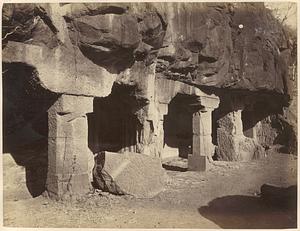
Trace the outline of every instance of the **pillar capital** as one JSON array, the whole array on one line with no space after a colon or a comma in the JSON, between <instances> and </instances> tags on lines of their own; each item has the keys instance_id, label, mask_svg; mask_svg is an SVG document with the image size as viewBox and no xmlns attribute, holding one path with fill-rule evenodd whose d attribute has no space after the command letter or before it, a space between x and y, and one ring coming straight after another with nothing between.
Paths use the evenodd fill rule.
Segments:
<instances>
[{"instance_id":1,"label":"pillar capital","mask_svg":"<svg viewBox=\"0 0 300 231\"><path fill-rule=\"evenodd\" d=\"M200 110L202 111L212 111L217 108L219 107L219 105L220 101L218 96L213 95L210 95L206 96L201 96L200 99L201 105L205 107L204 108Z\"/></svg>"}]
</instances>

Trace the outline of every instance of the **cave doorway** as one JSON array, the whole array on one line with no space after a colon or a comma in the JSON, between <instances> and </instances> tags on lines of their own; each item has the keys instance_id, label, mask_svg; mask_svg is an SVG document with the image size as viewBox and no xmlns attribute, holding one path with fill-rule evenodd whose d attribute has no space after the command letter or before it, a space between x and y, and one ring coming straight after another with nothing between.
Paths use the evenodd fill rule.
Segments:
<instances>
[{"instance_id":1,"label":"cave doorway","mask_svg":"<svg viewBox=\"0 0 300 231\"><path fill-rule=\"evenodd\" d=\"M256 127L259 122L267 116L267 109L266 111L267 106L260 102L256 102L246 107L245 108L241 113L241 117L243 129L243 135L249 138L256 139Z\"/></svg>"},{"instance_id":2,"label":"cave doorway","mask_svg":"<svg viewBox=\"0 0 300 231\"><path fill-rule=\"evenodd\" d=\"M39 83L35 81L37 73L36 69L31 66L21 63L3 63L3 74L2 78L3 84L3 134L2 138L3 146L3 157L5 161L3 164L4 172L7 167L21 171L25 170L25 179L18 185L23 193L23 182L26 183L26 188L32 197L39 197L46 189L46 183L48 171L48 110L55 102L58 99L59 95L44 89ZM6 161L10 161L9 155L11 156L15 164L24 167L20 169L8 167ZM9 177L4 179L4 184L10 184L14 178Z\"/></svg>"},{"instance_id":3,"label":"cave doorway","mask_svg":"<svg viewBox=\"0 0 300 231\"><path fill-rule=\"evenodd\" d=\"M196 100L195 96L181 94L177 94L171 101L168 106L168 114L164 116L164 121L163 125L164 133L164 142L162 155L162 159L174 158L179 157L187 159L189 154L192 154L193 132L192 125L193 127L192 120L194 111L193 106Z\"/></svg>"},{"instance_id":4,"label":"cave doorway","mask_svg":"<svg viewBox=\"0 0 300 231\"><path fill-rule=\"evenodd\" d=\"M98 153L102 151L117 152L121 153L126 152L135 152L140 153L139 144L141 141L141 136L142 126L134 112L137 111L138 102L128 96L130 95L119 89L113 88L112 94L106 97L94 99L94 108L93 113L88 114L88 146L93 153Z\"/></svg>"},{"instance_id":5,"label":"cave doorway","mask_svg":"<svg viewBox=\"0 0 300 231\"><path fill-rule=\"evenodd\" d=\"M266 104L262 102L257 101L259 102L256 102L250 106L246 107L241 113L241 117L243 129L243 135L249 138L256 139L257 137L257 127L258 123L268 116L269 112L268 106L264 105Z\"/></svg>"},{"instance_id":6,"label":"cave doorway","mask_svg":"<svg viewBox=\"0 0 300 231\"><path fill-rule=\"evenodd\" d=\"M241 116L242 117L243 131L244 136L248 137L249 138L254 138L255 136L255 125L256 125L253 121L253 112L245 110L243 110Z\"/></svg>"}]
</instances>

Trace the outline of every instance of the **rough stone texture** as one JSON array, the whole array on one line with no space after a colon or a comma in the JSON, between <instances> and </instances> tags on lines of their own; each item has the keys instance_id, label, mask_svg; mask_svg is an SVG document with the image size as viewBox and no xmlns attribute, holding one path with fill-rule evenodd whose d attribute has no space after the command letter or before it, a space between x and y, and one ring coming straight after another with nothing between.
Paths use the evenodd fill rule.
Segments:
<instances>
[{"instance_id":1,"label":"rough stone texture","mask_svg":"<svg viewBox=\"0 0 300 231\"><path fill-rule=\"evenodd\" d=\"M19 25L18 31L26 30L29 25L34 28L28 29L25 42L23 34L20 39L18 34L13 33L4 40L3 54L2 58L3 62L18 65L18 63L24 63L36 69L37 75L37 84L51 91L58 93L99 96L105 96L109 94L113 83L116 77L83 56L78 47L73 46L68 35L66 22L63 19L63 9L57 4L46 4L42 5L36 4L6 4L3 10L4 13L9 9L13 11L9 14L7 13L5 24L11 31ZM47 20L43 19L34 12L41 7L46 9ZM32 21L37 22L47 28L48 32L42 32L36 29L36 25ZM49 40L41 39L41 35ZM47 22L53 25L48 27ZM56 29L51 31L52 26ZM56 40L55 44L51 41ZM25 11L28 15L24 15ZM25 7L26 11L22 8Z\"/></svg>"},{"instance_id":2,"label":"rough stone texture","mask_svg":"<svg viewBox=\"0 0 300 231\"><path fill-rule=\"evenodd\" d=\"M259 159L265 156L265 151L263 147L253 139L246 137L242 135L238 136L231 135L222 129L218 129L217 134L218 132L218 146L216 150L217 152L218 159L222 160L233 161L249 161L255 159Z\"/></svg>"},{"instance_id":3,"label":"rough stone texture","mask_svg":"<svg viewBox=\"0 0 300 231\"><path fill-rule=\"evenodd\" d=\"M21 45L7 43L7 52L4 48L4 62L10 62L16 61L10 53L10 49L18 49L17 54L30 50L37 50L28 57L23 57L16 58L43 70L43 65L31 59L43 60L52 56L54 60L46 64L52 64L56 66L57 75L67 81L67 76L75 75L87 84L92 81L96 81L99 88L103 89L105 83L114 78L112 73L120 73L129 68L137 61L143 61L147 65L153 63L158 57L156 70L158 77L188 82L201 86L255 90L274 90L282 93L286 92L287 64L283 59L285 50L289 49L287 39L282 27L267 9L260 3L172 3L90 4L5 4L3 10L3 20L6 27L3 34L8 34L6 41L21 41ZM42 82L51 89L56 89L47 82L47 77L43 77L43 71L38 70ZM83 73L81 66L82 60L86 60L85 66L88 62L84 57L91 61ZM60 89L58 83L56 91L77 91L74 89ZM23 35L20 29L11 34L16 25L23 29ZM31 45L23 46L27 43L50 49L35 48ZM89 91L87 86L87 94L98 94ZM99 77L95 78L93 74L97 73ZM93 73L86 72L92 68ZM65 70L66 65L71 67Z\"/></svg>"},{"instance_id":4,"label":"rough stone texture","mask_svg":"<svg viewBox=\"0 0 300 231\"><path fill-rule=\"evenodd\" d=\"M95 184L103 190L116 194L129 194L139 198L149 198L153 197L159 193L164 189L164 180L165 174L162 168L160 160L146 155L135 153L122 153L124 154L116 153L107 152L103 153L99 153L96 162L97 164L93 172L94 176Z\"/></svg>"},{"instance_id":5,"label":"rough stone texture","mask_svg":"<svg viewBox=\"0 0 300 231\"><path fill-rule=\"evenodd\" d=\"M297 155L298 151L297 146L298 146L297 139L297 125L290 123L290 121L284 120L282 120L283 126L283 130L281 136L283 136L284 141L283 144L285 147L283 148L287 151L284 151L291 154Z\"/></svg>"},{"instance_id":6,"label":"rough stone texture","mask_svg":"<svg viewBox=\"0 0 300 231\"><path fill-rule=\"evenodd\" d=\"M48 111L48 122L49 126L48 143L48 174L46 186L50 196L54 196L60 198L72 195L73 196L85 194L90 191L90 174L88 161L89 159L88 155L92 155L92 154L88 147L88 126L86 114L93 110L92 103L92 98L79 96L62 95L57 101Z\"/></svg>"},{"instance_id":7,"label":"rough stone texture","mask_svg":"<svg viewBox=\"0 0 300 231\"><path fill-rule=\"evenodd\" d=\"M296 116L297 110L293 105L283 109L283 111L278 114L274 112L270 115L266 117L259 122L256 127L257 140L265 149L269 149L273 145L280 145L281 147L279 151L286 153L297 154L297 118Z\"/></svg>"},{"instance_id":8,"label":"rough stone texture","mask_svg":"<svg viewBox=\"0 0 300 231\"><path fill-rule=\"evenodd\" d=\"M216 150L216 154L217 158L221 160L240 161L249 161L253 159L257 159L261 158L265 156L265 150L257 140L256 130L255 127L258 125L254 124L254 128L252 126L252 137L246 137L245 131L243 128L245 124L245 118L242 118L242 112L245 108L244 101L238 98L232 97L231 100L231 104L226 105L230 107L229 111L220 117L217 122L218 126L216 133L217 146ZM220 110L225 110L222 104Z\"/></svg>"},{"instance_id":9,"label":"rough stone texture","mask_svg":"<svg viewBox=\"0 0 300 231\"><path fill-rule=\"evenodd\" d=\"M250 161L254 159L260 159L264 157L265 157L265 149L254 139L252 139L247 137L242 140L239 141L238 145L238 152L237 152L239 155L237 157L238 160L246 161Z\"/></svg>"},{"instance_id":10,"label":"rough stone texture","mask_svg":"<svg viewBox=\"0 0 300 231\"><path fill-rule=\"evenodd\" d=\"M257 138L259 143L266 149L270 148L274 143L274 141L279 134L279 130L275 127L278 127L275 119L274 116L269 116L260 122L260 125L257 130Z\"/></svg>"},{"instance_id":11,"label":"rough stone texture","mask_svg":"<svg viewBox=\"0 0 300 231\"><path fill-rule=\"evenodd\" d=\"M270 13L265 9L261 3L252 4L238 3L234 4L202 3L183 4L173 3L168 3L167 20L169 26L167 30L164 43L168 46L159 52L158 70L161 74L161 78L168 78L183 81L190 82L201 85L256 90L263 89L274 90L283 92L286 75L283 58L278 50L282 50L287 48L287 42L281 27L272 17ZM239 29L239 25L243 25L243 29Z\"/></svg>"}]
</instances>

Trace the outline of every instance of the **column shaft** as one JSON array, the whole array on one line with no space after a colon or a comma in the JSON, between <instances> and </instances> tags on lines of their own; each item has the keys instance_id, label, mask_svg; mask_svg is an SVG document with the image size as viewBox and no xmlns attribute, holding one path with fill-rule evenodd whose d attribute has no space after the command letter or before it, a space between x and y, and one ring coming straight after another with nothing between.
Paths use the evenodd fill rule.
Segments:
<instances>
[{"instance_id":1,"label":"column shaft","mask_svg":"<svg viewBox=\"0 0 300 231\"><path fill-rule=\"evenodd\" d=\"M204 111L199 111L193 114L193 138L192 155L189 155L188 160L188 166L189 170L203 171L207 170L209 157L213 155L214 150L214 146L212 142L212 109Z\"/></svg>"},{"instance_id":2,"label":"column shaft","mask_svg":"<svg viewBox=\"0 0 300 231\"><path fill-rule=\"evenodd\" d=\"M88 147L88 124L86 114L93 111L93 98L77 96L62 95L52 107L48 111L48 125L49 129L48 136L48 164L47 187L48 194L61 198L67 195L79 195L88 192L90 187L88 165L89 155L93 155L92 154Z\"/></svg>"}]
</instances>

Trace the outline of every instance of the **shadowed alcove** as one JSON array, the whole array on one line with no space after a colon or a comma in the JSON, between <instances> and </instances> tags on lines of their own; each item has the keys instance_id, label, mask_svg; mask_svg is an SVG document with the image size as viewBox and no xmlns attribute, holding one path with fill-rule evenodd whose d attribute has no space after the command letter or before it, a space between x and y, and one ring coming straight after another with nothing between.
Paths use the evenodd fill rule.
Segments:
<instances>
[{"instance_id":1,"label":"shadowed alcove","mask_svg":"<svg viewBox=\"0 0 300 231\"><path fill-rule=\"evenodd\" d=\"M137 145L141 139L141 134L142 126L135 113L141 104L135 97L130 94L132 91L129 86L124 87L115 85L110 95L106 97L94 99L94 112L89 114L88 115L88 141L89 147L94 154L101 151L122 152L128 151L131 152L139 152Z\"/></svg>"},{"instance_id":2,"label":"shadowed alcove","mask_svg":"<svg viewBox=\"0 0 300 231\"><path fill-rule=\"evenodd\" d=\"M181 94L177 94L171 101L168 106L168 114L164 116L164 126L163 124L164 132L164 152L163 156L170 157L176 157L187 158L188 154L192 154L193 132L192 123L193 113L199 110L199 102L197 97L189 95Z\"/></svg>"}]
</instances>

